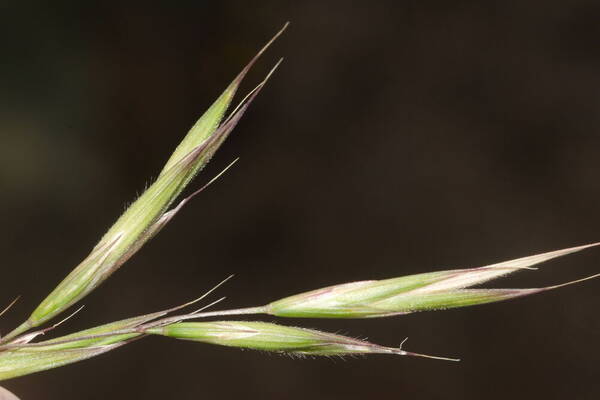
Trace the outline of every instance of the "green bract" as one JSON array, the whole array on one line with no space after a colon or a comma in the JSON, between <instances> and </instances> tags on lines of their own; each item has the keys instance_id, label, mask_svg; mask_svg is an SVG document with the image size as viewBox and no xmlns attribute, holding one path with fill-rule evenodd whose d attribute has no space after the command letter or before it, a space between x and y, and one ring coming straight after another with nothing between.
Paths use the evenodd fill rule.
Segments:
<instances>
[{"instance_id":1,"label":"green bract","mask_svg":"<svg viewBox=\"0 0 600 400\"><path fill-rule=\"evenodd\" d=\"M108 345L96 347L88 347L63 350L59 350L49 347L50 348L39 347L34 350L26 349L7 351L0 353L0 380L3 380L29 374L62 366L87 359L104 353L117 348L125 343Z\"/></svg>"},{"instance_id":2,"label":"green bract","mask_svg":"<svg viewBox=\"0 0 600 400\"><path fill-rule=\"evenodd\" d=\"M217 321L215 322L183 322L146 330L146 333L161 335L179 339L189 340L225 346L275 352L284 354L304 356L339 356L359 354L387 354L406 355L449 360L454 360L448 358L429 356L405 351L399 348L386 347L340 335L304 328L284 326L271 323L238 321Z\"/></svg>"},{"instance_id":3,"label":"green bract","mask_svg":"<svg viewBox=\"0 0 600 400\"><path fill-rule=\"evenodd\" d=\"M131 329L165 314L161 312L118 321L57 338L33 344L15 345L0 353L0 380L3 380L65 365L93 357L114 349L141 335L137 331L114 336L113 332Z\"/></svg>"},{"instance_id":4,"label":"green bract","mask_svg":"<svg viewBox=\"0 0 600 400\"><path fill-rule=\"evenodd\" d=\"M489 281L519 270L526 269L536 264L558 257L585 249L600 244L595 243L517 259L478 268L452 270L420 274L383 280L354 282L332 286L288 297L271 303L263 308L263 312L280 317L355 318L384 317L426 310L454 308L499 301L527 295L555 288L559 286L533 289L464 289L464 288Z\"/></svg>"},{"instance_id":5,"label":"green bract","mask_svg":"<svg viewBox=\"0 0 600 400\"><path fill-rule=\"evenodd\" d=\"M252 60L196 123L191 129L169 159L155 182L134 202L126 210L95 247L89 256L85 259L52 291L32 313L26 322L10 334L9 338L16 336L32 327L36 327L51 319L81 299L96 288L134 254L170 220L179 208L169 211L169 207L199 170L205 165L237 124L249 105L261 90L269 76L245 99L223 123L221 122L241 82L255 61L286 27L284 27Z\"/></svg>"}]
</instances>

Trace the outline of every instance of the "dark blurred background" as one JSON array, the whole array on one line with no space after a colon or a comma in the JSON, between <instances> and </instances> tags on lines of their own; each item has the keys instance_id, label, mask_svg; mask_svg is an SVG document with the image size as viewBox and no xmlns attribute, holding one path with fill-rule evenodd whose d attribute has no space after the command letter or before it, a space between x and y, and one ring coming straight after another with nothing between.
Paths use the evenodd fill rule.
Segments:
<instances>
[{"instance_id":1,"label":"dark blurred background","mask_svg":"<svg viewBox=\"0 0 600 400\"><path fill-rule=\"evenodd\" d=\"M199 187L234 158L242 157L233 170L189 205L176 219L111 279L84 301L85 310L55 331L56 335L178 304L195 297L231 273L237 276L213 297L229 296L220 309L258 305L283 296L336 283L391 277L446 268L472 267L599 240L600 2L599 1L315 1L3 2L0 6L0 187L2 276L0 291L3 305L20 293L22 300L0 321L4 333L25 318L44 296L82 259L124 208L157 173L185 132L268 38L289 19L293 24L251 72L242 91L251 89L281 55L285 61L217 156L189 190ZM157 338L144 340L89 361L5 382L22 399L195 398L318 399L414 399L599 398L600 280L512 302L378 320L290 320L281 322L342 332L395 347L408 335L406 350L461 357L462 363L378 356L341 361L324 359L302 360ZM498 283L506 287L533 287L558 283L600 272L600 249L545 264L539 271L522 273Z\"/></svg>"}]
</instances>

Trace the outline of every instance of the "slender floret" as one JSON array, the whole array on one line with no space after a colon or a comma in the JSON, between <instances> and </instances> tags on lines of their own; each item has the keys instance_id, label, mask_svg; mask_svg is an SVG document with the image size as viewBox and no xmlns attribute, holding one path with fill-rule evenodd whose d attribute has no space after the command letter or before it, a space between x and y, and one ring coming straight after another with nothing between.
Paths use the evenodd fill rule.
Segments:
<instances>
[{"instance_id":1,"label":"slender floret","mask_svg":"<svg viewBox=\"0 0 600 400\"><path fill-rule=\"evenodd\" d=\"M336 285L288 297L271 303L260 310L266 313L282 317L345 318L359 318L384 317L420 311L453 308L500 301L558 288L566 284L532 289L465 289L471 286L480 284L523 269L530 269L534 265L558 257L599 245L599 242L587 245L580 246L517 259L478 268L451 270L413 275L383 280L362 281ZM577 283L583 280L578 280L567 284Z\"/></svg>"},{"instance_id":2,"label":"slender floret","mask_svg":"<svg viewBox=\"0 0 600 400\"><path fill-rule=\"evenodd\" d=\"M127 343L125 342L115 344L62 350L40 347L33 350L27 349L11 351L7 351L0 353L0 380L4 380L37 372L59 367L79 361L85 360L115 349Z\"/></svg>"},{"instance_id":3,"label":"slender floret","mask_svg":"<svg viewBox=\"0 0 600 400\"><path fill-rule=\"evenodd\" d=\"M195 341L226 346L266 351L299 356L341 356L363 354L392 354L423 357L453 361L459 361L455 359L425 355L405 351L400 348L385 347L362 340L336 334L303 328L284 326L271 323L238 321L217 321L213 322L182 322L160 327L146 329L145 333L167 336L173 338Z\"/></svg>"},{"instance_id":4,"label":"slender floret","mask_svg":"<svg viewBox=\"0 0 600 400\"><path fill-rule=\"evenodd\" d=\"M268 75L222 123L224 115L243 79L253 64L272 42L282 33L286 26L253 58L209 109L197 121L169 159L157 179L121 216L94 248L89 256L80 263L41 303L24 323L4 338L2 342L9 340L33 327L40 326L80 300L96 288L130 258L170 220L180 207L170 211L168 209L197 172L203 168L237 124L249 106L256 97L279 62Z\"/></svg>"}]
</instances>

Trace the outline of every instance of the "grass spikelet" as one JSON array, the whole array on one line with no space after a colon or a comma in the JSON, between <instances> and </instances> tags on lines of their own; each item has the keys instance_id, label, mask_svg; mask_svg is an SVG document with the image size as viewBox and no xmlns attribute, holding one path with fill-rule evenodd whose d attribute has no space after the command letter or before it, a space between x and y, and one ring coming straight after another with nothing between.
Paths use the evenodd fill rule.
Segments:
<instances>
[{"instance_id":1,"label":"grass spikelet","mask_svg":"<svg viewBox=\"0 0 600 400\"><path fill-rule=\"evenodd\" d=\"M287 25L253 58L209 109L204 113L183 140L169 159L155 182L147 188L139 198L131 204L95 247L87 258L83 261L43 300L26 321L2 340L4 342L53 318L84 297L96 288L143 246L150 239L175 215L179 208L169 211L167 210L194 176L210 159L237 124L249 106L259 93L281 60L275 66L267 76L221 124L224 115L243 78L258 58L286 27Z\"/></svg>"},{"instance_id":2,"label":"grass spikelet","mask_svg":"<svg viewBox=\"0 0 600 400\"><path fill-rule=\"evenodd\" d=\"M125 344L125 342L108 345L61 350L50 347L37 347L34 349L25 349L5 351L0 354L0 380L4 380L37 372L59 367L79 361L85 360L115 349Z\"/></svg>"},{"instance_id":3,"label":"grass spikelet","mask_svg":"<svg viewBox=\"0 0 600 400\"><path fill-rule=\"evenodd\" d=\"M453 361L459 361L454 359L426 355L404 351L400 348L385 347L365 341L331 333L310 329L278 325L272 323L236 321L216 321L214 322L182 322L144 330L146 333L165 336L178 339L195 341L226 346L273 352L295 356L341 356L365 354L390 354L422 357Z\"/></svg>"},{"instance_id":4,"label":"grass spikelet","mask_svg":"<svg viewBox=\"0 0 600 400\"><path fill-rule=\"evenodd\" d=\"M599 243L585 245L517 259L478 268L451 270L420 274L383 280L354 282L332 286L288 297L271 303L263 308L265 313L282 317L343 318L366 318L391 316L419 311L452 308L495 302L528 295L562 287L567 284L531 289L464 289L471 286L483 283L523 269L530 269L534 265L565 255L599 245ZM568 283L577 283L597 276L597 275Z\"/></svg>"}]
</instances>

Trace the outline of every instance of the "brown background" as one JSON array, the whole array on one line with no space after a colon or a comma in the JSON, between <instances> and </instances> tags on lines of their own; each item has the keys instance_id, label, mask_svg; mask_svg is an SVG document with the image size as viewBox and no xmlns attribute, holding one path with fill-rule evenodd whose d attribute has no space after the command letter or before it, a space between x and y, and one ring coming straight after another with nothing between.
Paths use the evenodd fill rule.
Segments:
<instances>
[{"instance_id":1,"label":"brown background","mask_svg":"<svg viewBox=\"0 0 600 400\"><path fill-rule=\"evenodd\" d=\"M385 278L443 268L476 266L549 250L600 240L599 226L600 4L596 1L377 1L316 1L10 2L0 4L0 204L1 304L21 293L22 301L0 321L3 333L19 322L89 250L114 219L156 173L187 129L257 50L288 19L291 28L257 65L243 88L248 91L281 55L286 61L207 170L191 186L197 188L236 156L242 157L234 169L190 205L163 232L99 290L84 300L87 309L56 331L56 335L163 308L193 298L232 272L238 276L214 296L229 296L222 308L256 305L300 291L353 280ZM4 384L25 399L179 398L334 399L504 399L508 398L595 399L600 395L598 372L600 320L598 313L600 280L513 302L379 320L284 322L346 333L394 346L408 335L408 350L461 357L461 364L380 356L345 360L302 360L157 338L145 340L90 361L10 381ZM503 286L528 287L557 283L599 272L600 250L590 250L500 282Z\"/></svg>"}]
</instances>

